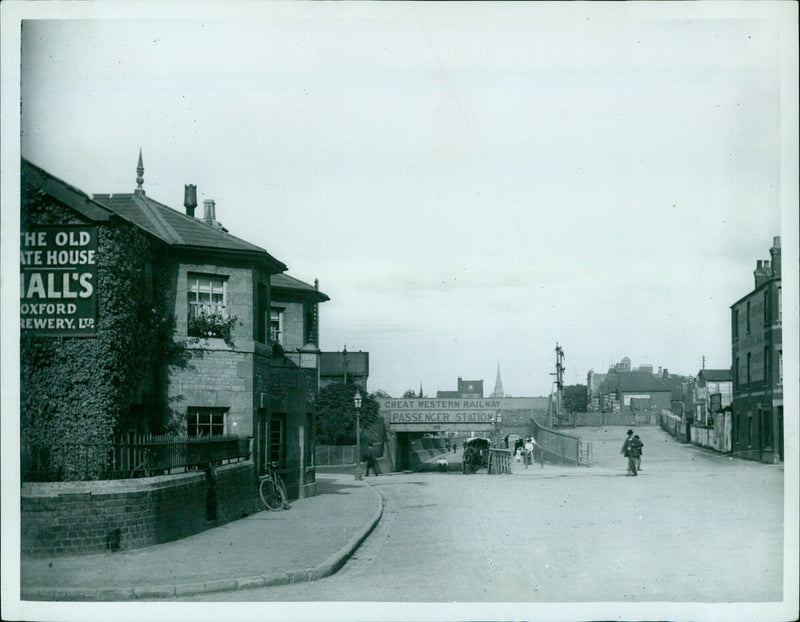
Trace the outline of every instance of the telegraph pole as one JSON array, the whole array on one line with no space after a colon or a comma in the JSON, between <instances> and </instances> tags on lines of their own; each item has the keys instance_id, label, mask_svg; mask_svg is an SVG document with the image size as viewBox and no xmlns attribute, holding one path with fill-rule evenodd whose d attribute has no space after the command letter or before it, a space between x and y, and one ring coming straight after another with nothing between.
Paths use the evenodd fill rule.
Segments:
<instances>
[{"instance_id":1,"label":"telegraph pole","mask_svg":"<svg viewBox=\"0 0 800 622\"><path fill-rule=\"evenodd\" d=\"M556 371L550 374L555 376L555 402L553 410L555 414L555 418L556 422L560 422L562 411L563 389L563 376L565 369L563 364L564 358L564 354L563 350L557 342L555 350L556 354ZM549 425L552 421L547 421Z\"/></svg>"}]
</instances>

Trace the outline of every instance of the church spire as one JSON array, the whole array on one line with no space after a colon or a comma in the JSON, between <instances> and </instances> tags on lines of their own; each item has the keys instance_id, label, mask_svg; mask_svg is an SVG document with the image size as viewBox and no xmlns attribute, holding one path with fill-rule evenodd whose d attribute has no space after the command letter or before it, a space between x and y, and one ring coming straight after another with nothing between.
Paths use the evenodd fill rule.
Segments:
<instances>
[{"instance_id":1,"label":"church spire","mask_svg":"<svg viewBox=\"0 0 800 622\"><path fill-rule=\"evenodd\" d=\"M490 397L504 397L504 394L499 365L499 361L497 367L496 381L494 389Z\"/></svg>"},{"instance_id":2,"label":"church spire","mask_svg":"<svg viewBox=\"0 0 800 622\"><path fill-rule=\"evenodd\" d=\"M137 179L136 177L137 186L135 194L144 194L143 186L142 186L144 179L143 177L144 171L141 146L140 149L137 167Z\"/></svg>"}]
</instances>

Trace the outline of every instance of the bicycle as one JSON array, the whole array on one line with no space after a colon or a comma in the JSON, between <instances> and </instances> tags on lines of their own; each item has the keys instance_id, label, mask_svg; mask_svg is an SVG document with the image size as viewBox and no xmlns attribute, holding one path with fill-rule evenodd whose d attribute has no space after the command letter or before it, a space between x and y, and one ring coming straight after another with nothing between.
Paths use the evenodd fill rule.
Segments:
<instances>
[{"instance_id":1,"label":"bicycle","mask_svg":"<svg viewBox=\"0 0 800 622\"><path fill-rule=\"evenodd\" d=\"M259 493L262 501L267 510L272 511L283 509L287 510L291 507L289 503L285 485L277 471L279 466L279 462L270 462L268 466L268 473L260 478Z\"/></svg>"},{"instance_id":2,"label":"bicycle","mask_svg":"<svg viewBox=\"0 0 800 622\"><path fill-rule=\"evenodd\" d=\"M153 474L150 467L150 450L145 448L142 453L142 459L140 463L131 471L130 478L143 477L148 477ZM141 475L137 475L138 472Z\"/></svg>"}]
</instances>

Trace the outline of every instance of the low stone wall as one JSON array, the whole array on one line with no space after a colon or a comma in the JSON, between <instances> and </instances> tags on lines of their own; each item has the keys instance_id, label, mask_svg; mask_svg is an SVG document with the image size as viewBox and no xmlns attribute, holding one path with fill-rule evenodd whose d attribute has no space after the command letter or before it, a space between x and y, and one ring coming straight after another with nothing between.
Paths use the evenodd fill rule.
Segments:
<instances>
[{"instance_id":1,"label":"low stone wall","mask_svg":"<svg viewBox=\"0 0 800 622\"><path fill-rule=\"evenodd\" d=\"M248 461L218 467L210 475L201 471L172 475L126 480L44 483L24 483L21 488L21 554L37 557L59 555L82 554L139 548L185 537L250 514L255 510L254 465Z\"/></svg>"}]
</instances>

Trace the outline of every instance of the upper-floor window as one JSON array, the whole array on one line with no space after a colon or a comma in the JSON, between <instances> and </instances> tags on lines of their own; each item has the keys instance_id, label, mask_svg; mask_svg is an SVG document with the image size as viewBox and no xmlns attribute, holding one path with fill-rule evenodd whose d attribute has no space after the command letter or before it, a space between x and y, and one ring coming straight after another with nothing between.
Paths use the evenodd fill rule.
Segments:
<instances>
[{"instance_id":1,"label":"upper-floor window","mask_svg":"<svg viewBox=\"0 0 800 622\"><path fill-rule=\"evenodd\" d=\"M770 304L769 306L770 298L769 286L764 292L763 301L763 322L764 326L768 326L770 323Z\"/></svg>"},{"instance_id":2,"label":"upper-floor window","mask_svg":"<svg viewBox=\"0 0 800 622\"><path fill-rule=\"evenodd\" d=\"M220 337L221 321L227 318L227 279L223 276L189 273L187 277L188 305L188 335L196 337Z\"/></svg>"},{"instance_id":3,"label":"upper-floor window","mask_svg":"<svg viewBox=\"0 0 800 622\"><path fill-rule=\"evenodd\" d=\"M777 304L777 320L780 322L782 319L782 288L779 286L777 289L777 299L778 297Z\"/></svg>"},{"instance_id":4,"label":"upper-floor window","mask_svg":"<svg viewBox=\"0 0 800 622\"><path fill-rule=\"evenodd\" d=\"M270 309L270 338L271 342L283 345L283 328L284 316L283 309L275 307Z\"/></svg>"},{"instance_id":5,"label":"upper-floor window","mask_svg":"<svg viewBox=\"0 0 800 622\"><path fill-rule=\"evenodd\" d=\"M750 385L751 381L751 353L747 352L746 363L746 382L748 386Z\"/></svg>"},{"instance_id":6,"label":"upper-floor window","mask_svg":"<svg viewBox=\"0 0 800 622\"><path fill-rule=\"evenodd\" d=\"M782 350L779 350L778 353L779 373L778 380L778 384L782 386L783 375L782 354Z\"/></svg>"},{"instance_id":7,"label":"upper-floor window","mask_svg":"<svg viewBox=\"0 0 800 622\"><path fill-rule=\"evenodd\" d=\"M739 312L738 308L734 308L732 312L732 325L733 339L738 338L739 334L738 326L739 316Z\"/></svg>"},{"instance_id":8,"label":"upper-floor window","mask_svg":"<svg viewBox=\"0 0 800 622\"><path fill-rule=\"evenodd\" d=\"M750 334L751 330L750 321L751 315L750 310L751 312L751 305L750 301L747 302L746 311L746 334Z\"/></svg>"}]
</instances>

